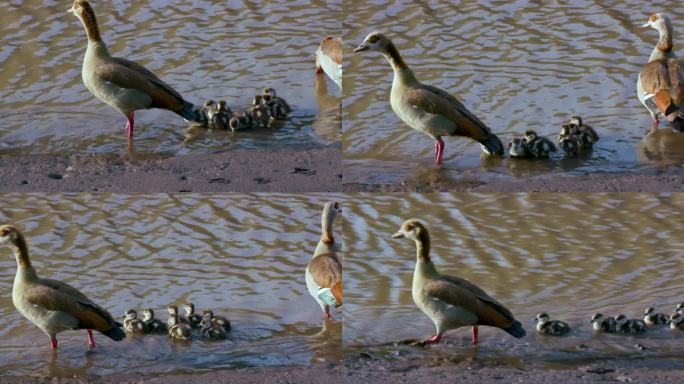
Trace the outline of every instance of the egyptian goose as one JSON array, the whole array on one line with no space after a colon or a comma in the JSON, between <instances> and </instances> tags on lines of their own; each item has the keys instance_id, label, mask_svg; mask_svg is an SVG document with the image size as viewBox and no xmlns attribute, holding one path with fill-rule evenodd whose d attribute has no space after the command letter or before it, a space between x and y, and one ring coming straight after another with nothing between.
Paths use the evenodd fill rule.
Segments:
<instances>
[{"instance_id":1,"label":"egyptian goose","mask_svg":"<svg viewBox=\"0 0 684 384\"><path fill-rule=\"evenodd\" d=\"M207 309L203 311L203 318L208 315L212 323L217 324L221 327L227 332L231 331L231 326L230 321L226 318L222 316L214 316L213 310Z\"/></svg>"},{"instance_id":2,"label":"egyptian goose","mask_svg":"<svg viewBox=\"0 0 684 384\"><path fill-rule=\"evenodd\" d=\"M277 120L281 120L285 119L292 109L289 105L283 98L276 96L276 91L272 88L267 88L263 90L263 91L261 96L266 105L270 108L270 112L272 117Z\"/></svg>"},{"instance_id":3,"label":"egyptian goose","mask_svg":"<svg viewBox=\"0 0 684 384\"><path fill-rule=\"evenodd\" d=\"M414 129L426 134L435 140L435 160L438 165L442 164L442 159L444 148L443 136L461 136L468 137L479 142L487 154L504 155L504 147L497 136L459 101L448 93L438 88L420 83L415 76L413 72L403 60L393 42L384 35L378 32L372 32L364 40L353 52L359 52L371 50L381 53L393 68L394 74L390 97L390 104L395 113L407 124Z\"/></svg>"},{"instance_id":4,"label":"egyptian goose","mask_svg":"<svg viewBox=\"0 0 684 384\"><path fill-rule=\"evenodd\" d=\"M193 104L185 101L181 95L151 72L137 63L121 58L111 57L101 37L94 12L87 0L76 0L68 11L78 17L84 25L88 39L88 43L82 70L82 78L87 89L95 96L107 104L115 108L125 115L127 119L127 133L129 138L133 138L134 128L134 112L137 110L155 108L165 109L176 113L189 122L200 122Z\"/></svg>"},{"instance_id":5,"label":"egyptian goose","mask_svg":"<svg viewBox=\"0 0 684 384\"><path fill-rule=\"evenodd\" d=\"M333 224L335 217L341 210L337 202L327 202L324 207L322 214L322 236L318 243L313 256L306 269L305 274L306 282L309 293L319 304L323 312L323 316L326 320L331 318L329 310L330 307L341 307L343 296L342 265L340 254L340 244L336 242L333 233Z\"/></svg>"},{"instance_id":6,"label":"egyptian goose","mask_svg":"<svg viewBox=\"0 0 684 384\"><path fill-rule=\"evenodd\" d=\"M561 148L565 153L566 157L576 157L580 154L581 146L580 142L581 140L576 124L563 124L560 132L558 136L558 143Z\"/></svg>"},{"instance_id":7,"label":"egyptian goose","mask_svg":"<svg viewBox=\"0 0 684 384\"><path fill-rule=\"evenodd\" d=\"M612 317L605 317L600 313L596 313L591 317L590 323L595 331L600 332L612 333L616 332L616 320Z\"/></svg>"},{"instance_id":8,"label":"egyptian goose","mask_svg":"<svg viewBox=\"0 0 684 384\"><path fill-rule=\"evenodd\" d=\"M24 237L16 227L9 225L0 226L0 244L9 244L15 256L17 264L17 270L13 286L12 297L14 305L19 312L42 330L50 337L52 349L56 349L58 345L56 334L68 330L87 329L88 345L91 349L95 347L95 341L91 330L95 330L116 341L120 341L126 337L121 323L116 322L106 310L94 303L78 290L60 281L40 278L31 263L27 245Z\"/></svg>"},{"instance_id":9,"label":"egyptian goose","mask_svg":"<svg viewBox=\"0 0 684 384\"><path fill-rule=\"evenodd\" d=\"M136 334L143 334L148 332L146 323L142 320L137 318L137 311L134 309L130 309L125 312L124 319L124 329L127 333Z\"/></svg>"},{"instance_id":10,"label":"egyptian goose","mask_svg":"<svg viewBox=\"0 0 684 384\"><path fill-rule=\"evenodd\" d=\"M539 136L534 130L527 130L524 134L523 139L527 147L529 153L532 157L537 158L548 158L551 152L556 152L557 150L555 146L551 141L544 137Z\"/></svg>"},{"instance_id":11,"label":"egyptian goose","mask_svg":"<svg viewBox=\"0 0 684 384\"><path fill-rule=\"evenodd\" d=\"M159 319L155 318L154 310L151 308L147 308L143 310L143 319L142 319L145 323L147 327L147 332L152 333L165 333L167 330L166 325Z\"/></svg>"},{"instance_id":12,"label":"egyptian goose","mask_svg":"<svg viewBox=\"0 0 684 384\"><path fill-rule=\"evenodd\" d=\"M660 313L656 313L654 308L650 307L645 310L644 319L643 319L645 324L650 326L655 325L663 325L667 324L669 320L667 315Z\"/></svg>"},{"instance_id":13,"label":"egyptian goose","mask_svg":"<svg viewBox=\"0 0 684 384\"><path fill-rule=\"evenodd\" d=\"M227 333L225 329L220 325L212 320L212 315L208 313L204 313L201 320L200 325L200 331L203 338L213 340L227 339Z\"/></svg>"},{"instance_id":14,"label":"egyptian goose","mask_svg":"<svg viewBox=\"0 0 684 384\"><path fill-rule=\"evenodd\" d=\"M271 114L269 109L266 105L263 99L263 95L256 95L253 99L251 106L249 108L249 112L252 116L253 119L256 124L262 127L270 127Z\"/></svg>"},{"instance_id":15,"label":"egyptian goose","mask_svg":"<svg viewBox=\"0 0 684 384\"><path fill-rule=\"evenodd\" d=\"M547 335L556 336L561 336L566 334L570 332L570 328L568 324L562 321L558 320L551 320L547 313L542 312L537 315L534 320L537 322L536 328L538 333Z\"/></svg>"},{"instance_id":16,"label":"egyptian goose","mask_svg":"<svg viewBox=\"0 0 684 384\"><path fill-rule=\"evenodd\" d=\"M621 314L615 318L616 328L616 333L633 334L640 334L646 332L647 327L644 321L635 319L627 319L625 315Z\"/></svg>"},{"instance_id":17,"label":"egyptian goose","mask_svg":"<svg viewBox=\"0 0 684 384\"><path fill-rule=\"evenodd\" d=\"M324 72L332 81L336 83L339 88L342 89L342 39L339 37L335 38L330 35L322 40L316 52L316 69L318 74Z\"/></svg>"},{"instance_id":18,"label":"egyptian goose","mask_svg":"<svg viewBox=\"0 0 684 384\"><path fill-rule=\"evenodd\" d=\"M196 313L195 312L195 308L193 303L186 303L184 306L185 311L185 315L183 317L184 321L183 322L189 325L193 328L198 328L202 320L202 316Z\"/></svg>"},{"instance_id":19,"label":"egyptian goose","mask_svg":"<svg viewBox=\"0 0 684 384\"><path fill-rule=\"evenodd\" d=\"M422 343L438 343L446 331L466 326L472 326L472 344L478 344L478 326L491 326L499 328L517 338L523 337L526 333L521 324L517 321L509 310L471 282L464 279L440 274L430 258L430 236L427 229L419 220L411 219L404 222L398 231L391 236L395 238L406 238L414 240L417 248L417 259L413 277L412 290L413 300L421 311L431 318L436 328L436 335Z\"/></svg>"},{"instance_id":20,"label":"egyptian goose","mask_svg":"<svg viewBox=\"0 0 684 384\"><path fill-rule=\"evenodd\" d=\"M643 28L651 27L659 31L659 41L650 56L649 61L642 69L638 77L637 86L638 99L648 110L653 120L653 129L657 127L659 122L658 113L662 113L666 120L672 123L676 131L680 132L684 131L684 66L672 50L673 46L673 28L670 19L663 13L652 14Z\"/></svg>"},{"instance_id":21,"label":"egyptian goose","mask_svg":"<svg viewBox=\"0 0 684 384\"><path fill-rule=\"evenodd\" d=\"M679 303L674 311L682 315L684 315L684 302L680 303Z\"/></svg>"},{"instance_id":22,"label":"egyptian goose","mask_svg":"<svg viewBox=\"0 0 684 384\"><path fill-rule=\"evenodd\" d=\"M180 321L177 311L172 312L170 306L169 309L169 317L167 321L168 330L168 334L171 339L176 340L180 340L185 341L190 339L191 333L191 327L187 324Z\"/></svg>"},{"instance_id":23,"label":"egyptian goose","mask_svg":"<svg viewBox=\"0 0 684 384\"><path fill-rule=\"evenodd\" d=\"M508 152L511 157L527 157L531 155L528 150L528 147L525 142L523 138L515 137L512 141L507 144Z\"/></svg>"},{"instance_id":24,"label":"egyptian goose","mask_svg":"<svg viewBox=\"0 0 684 384\"><path fill-rule=\"evenodd\" d=\"M670 319L670 328L673 330L684 330L684 315L681 314L677 312L671 314Z\"/></svg>"}]
</instances>

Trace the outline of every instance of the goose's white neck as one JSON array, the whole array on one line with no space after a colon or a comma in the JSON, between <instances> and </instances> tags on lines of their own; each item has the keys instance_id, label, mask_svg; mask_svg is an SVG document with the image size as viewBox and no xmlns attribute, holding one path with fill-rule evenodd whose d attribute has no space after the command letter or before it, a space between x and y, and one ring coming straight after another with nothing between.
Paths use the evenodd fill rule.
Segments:
<instances>
[{"instance_id":1,"label":"goose's white neck","mask_svg":"<svg viewBox=\"0 0 684 384\"><path fill-rule=\"evenodd\" d=\"M657 44L650 55L649 62L662 59L675 57L673 50L673 32L671 26L657 28L659 35L659 40Z\"/></svg>"}]
</instances>

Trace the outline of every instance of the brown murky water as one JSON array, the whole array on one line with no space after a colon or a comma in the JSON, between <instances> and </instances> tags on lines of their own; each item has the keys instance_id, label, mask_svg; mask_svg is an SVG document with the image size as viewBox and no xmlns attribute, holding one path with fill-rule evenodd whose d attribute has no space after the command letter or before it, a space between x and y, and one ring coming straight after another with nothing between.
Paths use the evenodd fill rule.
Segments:
<instances>
[{"instance_id":1,"label":"brown murky water","mask_svg":"<svg viewBox=\"0 0 684 384\"><path fill-rule=\"evenodd\" d=\"M171 342L166 335L129 337L118 344L96 333L99 346L92 352L87 352L85 331L60 333L60 348L56 357L51 356L48 337L18 313L12 305L11 292L16 265L7 246L1 249L0 267L3 277L0 281L0 365L5 375L70 376L88 374L102 375L126 372L169 373L207 370L217 368L301 364L324 361L337 363L341 356L342 315L336 311L332 321L323 322L319 306L308 294L304 280L304 270L320 237L320 212L325 201L340 197L332 195L226 195L213 197L208 195L3 195L0 222L17 223L27 237L34 264L41 276L59 279L73 285L115 315L122 315L127 308L153 307L166 320L165 308L169 304L193 301L199 310L209 307L232 320L233 328L228 340L215 342L195 340L186 345Z\"/></svg>"},{"instance_id":2,"label":"brown murky water","mask_svg":"<svg viewBox=\"0 0 684 384\"><path fill-rule=\"evenodd\" d=\"M273 86L295 109L287 121L276 123L272 129L256 129L235 134L188 128L181 118L170 112L151 110L137 113L135 146L138 152L169 155L226 149L231 147L314 146L340 140L341 125L327 128L337 134L322 134L314 126L321 118L314 87L317 78L314 68L314 52L323 36L340 34L340 1L262 2L250 1L246 3L215 1L133 3L122 1L95 1L93 5L104 37L112 54L137 61L152 70L193 103L202 103L208 99L225 99L233 109L246 107L253 95L265 86ZM119 112L96 99L85 89L81 79L81 66L86 45L85 33L79 21L67 11L71 1L30 0L26 1L4 1L0 6L0 95L3 102L0 108L0 153L126 153L125 119ZM329 94L338 95L340 90L329 81Z\"/></svg>"},{"instance_id":3,"label":"brown murky water","mask_svg":"<svg viewBox=\"0 0 684 384\"><path fill-rule=\"evenodd\" d=\"M607 315L623 314L640 319L648 306L669 314L683 299L684 236L681 232L684 197L679 195L615 194L386 194L352 194L346 203L345 240L348 254L353 256L345 266L345 318L344 345L347 353L369 352L376 358L409 359L413 363L476 359L516 365L539 364L548 367L563 367L598 359L624 360L641 359L657 364L674 364L681 367L683 333L664 328L649 330L645 336L594 335L588 323L592 314L599 311ZM390 238L404 220L412 217L423 219L431 231L433 259L441 273L459 276L471 280L509 308L528 331L528 337L516 339L497 329L481 327L479 348L470 346L470 328L448 332L444 344L427 348L391 345L392 341L428 337L434 334L434 325L414 304L411 295L411 283L415 260L415 245L410 240ZM573 332L567 337L544 337L536 334L532 319L541 310L568 322ZM634 347L638 342L650 349L641 352Z\"/></svg>"},{"instance_id":4,"label":"brown murky water","mask_svg":"<svg viewBox=\"0 0 684 384\"><path fill-rule=\"evenodd\" d=\"M657 31L640 28L652 12L662 10L668 13L674 23L675 49L681 49L679 36L684 36L684 11L668 2L649 2L647 8L642 1L557 1L552 3L495 1L462 2L457 5L447 2L384 1L363 2L351 1L345 8L345 59L343 137L346 170L345 182L397 184L409 178L419 184L427 170L433 168L433 143L430 138L408 127L392 112L389 102L392 74L390 66L380 54L368 52L354 54L350 51L371 31L380 30L392 39L421 82L439 87L456 96L506 143L529 128L554 140L562 123L575 113L583 116L586 122L598 129L601 139L593 152L576 159L564 159L559 155L547 161L485 159L478 144L466 139L446 138L445 169L437 176L446 180L530 177L552 173L612 172L636 169L653 164L682 163L681 146L683 136L670 134L668 128L658 135L647 135L651 125L650 116L636 98L636 79L658 39Z\"/></svg>"}]
</instances>

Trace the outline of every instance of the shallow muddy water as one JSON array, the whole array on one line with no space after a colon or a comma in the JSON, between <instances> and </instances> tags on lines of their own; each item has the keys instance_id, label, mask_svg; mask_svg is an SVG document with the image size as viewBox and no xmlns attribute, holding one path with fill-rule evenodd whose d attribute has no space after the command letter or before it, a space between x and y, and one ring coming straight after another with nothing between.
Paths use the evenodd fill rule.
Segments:
<instances>
[{"instance_id":1,"label":"shallow muddy water","mask_svg":"<svg viewBox=\"0 0 684 384\"><path fill-rule=\"evenodd\" d=\"M193 3L156 1L142 4L120 1L107 2L91 1L104 38L112 55L128 58L146 66L193 103L200 104L209 99L226 100L231 108L238 109L247 106L256 92L267 86L275 88L295 109L286 122L278 122L270 129L254 129L236 134L189 128L181 118L170 112L158 110L139 111L136 115L135 145L138 152L170 155L220 150L233 147L314 146L340 140L340 124L327 128L336 132L332 137L320 134L314 126L321 118L314 87L317 78L314 67L314 53L321 39L327 35L340 35L340 2L308 1L270 3L198 0ZM87 41L82 25L76 17L66 13L70 1L29 0L3 2L0 6L0 53L0 97L3 101L0 107L0 153L126 153L125 118L117 111L92 96L81 82L81 66ZM331 95L340 95L337 87L327 79Z\"/></svg>"},{"instance_id":2,"label":"shallow muddy water","mask_svg":"<svg viewBox=\"0 0 684 384\"><path fill-rule=\"evenodd\" d=\"M4 195L0 215L0 222L18 224L27 238L33 263L40 275L61 280L73 285L116 316L121 316L127 308L153 307L160 319L166 320L166 305L193 301L198 309L210 308L229 319L234 327L227 340L212 342L196 339L186 344L171 342L166 335L129 337L119 344L95 332L98 348L87 353L85 330L59 334L60 345L56 356L51 355L48 337L17 312L12 304L11 291L16 265L8 247L1 247L0 314L0 364L5 375L69 376L89 374L102 375L133 372L158 373L188 372L222 368L338 362L341 356L342 317L339 311L333 312L333 320L324 322L318 305L308 294L304 280L304 270L320 237L320 212L325 201L337 197L333 195L310 195L305 198L288 195L238 195L212 197L208 195Z\"/></svg>"},{"instance_id":3,"label":"shallow muddy water","mask_svg":"<svg viewBox=\"0 0 684 384\"><path fill-rule=\"evenodd\" d=\"M597 130L601 138L593 151L575 159L563 159L560 154L547 161L488 159L482 155L479 144L468 139L446 138L445 165L439 175L443 182L457 182L465 178L488 180L564 173L617 172L661 164L682 163L680 135L675 137L666 126L663 133L646 136L651 126L650 115L636 98L636 80L641 67L647 60L658 39L658 31L641 28L652 12L662 10L668 13L674 24L675 51L679 46L679 36L684 36L684 12L667 2L650 2L646 8L641 1L559 1L553 3L492 1L464 2L455 6L449 2L382 1L365 2L352 1L345 8L345 68L343 114L343 139L346 172L344 182L398 184L408 179L417 185L427 184L424 174L433 168L433 142L431 138L410 128L393 113L389 104L392 73L390 66L380 54L373 52L351 53L370 31L378 30L389 36L421 82L443 88L458 98L506 143L527 129L533 129L555 141L561 125L576 113Z\"/></svg>"},{"instance_id":4,"label":"shallow muddy water","mask_svg":"<svg viewBox=\"0 0 684 384\"><path fill-rule=\"evenodd\" d=\"M614 194L451 194L418 194L400 195L352 194L346 205L345 240L349 261L345 266L345 357L368 353L371 357L404 360L418 364L436 364L445 360L461 361L476 360L516 365L540 364L546 367L565 367L597 360L643 360L653 364L682 366L684 333L657 327L638 337L593 333L588 322L595 311L614 316L623 313L631 318L641 318L649 305L669 315L683 298L684 237L680 232L684 200L680 195ZM411 294L411 284L416 255L415 245L411 240L390 238L407 218L421 218L430 228L433 260L441 273L463 277L476 284L510 309L529 334L519 340L498 329L481 326L479 347L470 346L470 327L448 332L442 344L425 348L391 344L396 341L431 337L434 333L433 322L414 305ZM543 337L535 332L533 317L542 310L569 323L573 331L566 337ZM642 351L634 347L638 342L650 349Z\"/></svg>"}]
</instances>

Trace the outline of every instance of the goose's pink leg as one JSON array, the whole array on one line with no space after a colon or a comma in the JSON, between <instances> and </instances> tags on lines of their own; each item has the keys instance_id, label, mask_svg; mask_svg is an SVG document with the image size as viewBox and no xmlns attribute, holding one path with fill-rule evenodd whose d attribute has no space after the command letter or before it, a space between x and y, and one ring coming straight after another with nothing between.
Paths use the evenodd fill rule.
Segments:
<instances>
[{"instance_id":1,"label":"goose's pink leg","mask_svg":"<svg viewBox=\"0 0 684 384\"><path fill-rule=\"evenodd\" d=\"M438 138L435 144L436 144L436 164L441 166L442 162L442 158L444 149L444 141L440 138Z\"/></svg>"},{"instance_id":2,"label":"goose's pink leg","mask_svg":"<svg viewBox=\"0 0 684 384\"><path fill-rule=\"evenodd\" d=\"M323 318L326 320L330 320L331 319L331 315L330 314L329 309L326 308L323 314Z\"/></svg>"},{"instance_id":3,"label":"goose's pink leg","mask_svg":"<svg viewBox=\"0 0 684 384\"><path fill-rule=\"evenodd\" d=\"M659 120L656 116L653 120L652 125L652 129L654 130L658 127L659 123Z\"/></svg>"},{"instance_id":4,"label":"goose's pink leg","mask_svg":"<svg viewBox=\"0 0 684 384\"><path fill-rule=\"evenodd\" d=\"M92 349L96 346L95 341L93 337L92 330L88 329L87 331L88 339L88 345L90 349Z\"/></svg>"},{"instance_id":5,"label":"goose's pink leg","mask_svg":"<svg viewBox=\"0 0 684 384\"><path fill-rule=\"evenodd\" d=\"M129 138L132 138L134 133L134 112L131 112L130 116L128 118L127 124L126 126L127 130L127 134Z\"/></svg>"},{"instance_id":6,"label":"goose's pink leg","mask_svg":"<svg viewBox=\"0 0 684 384\"><path fill-rule=\"evenodd\" d=\"M472 329L472 343L475 345L479 344L478 343L478 328L477 326L473 326Z\"/></svg>"},{"instance_id":7,"label":"goose's pink leg","mask_svg":"<svg viewBox=\"0 0 684 384\"><path fill-rule=\"evenodd\" d=\"M423 343L426 344L431 344L438 343L441 341L442 337L441 335L437 334L431 338L424 341Z\"/></svg>"},{"instance_id":8,"label":"goose's pink leg","mask_svg":"<svg viewBox=\"0 0 684 384\"><path fill-rule=\"evenodd\" d=\"M58 342L55 336L51 336L51 346L52 350L56 350L58 346Z\"/></svg>"}]
</instances>

